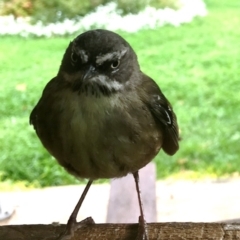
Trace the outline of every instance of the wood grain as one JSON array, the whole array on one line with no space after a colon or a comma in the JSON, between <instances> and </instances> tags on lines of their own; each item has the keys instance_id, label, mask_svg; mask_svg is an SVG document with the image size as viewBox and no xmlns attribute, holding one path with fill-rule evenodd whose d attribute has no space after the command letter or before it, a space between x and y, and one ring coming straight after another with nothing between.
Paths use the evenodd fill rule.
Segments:
<instances>
[{"instance_id":1,"label":"wood grain","mask_svg":"<svg viewBox=\"0 0 240 240\"><path fill-rule=\"evenodd\" d=\"M188 240L192 239L217 240L233 240L240 239L240 223L149 223L148 228L150 240ZM71 240L110 240L132 240L136 239L138 226L137 224L96 224L84 227L75 232L75 236ZM10 225L8 226L0 226L0 240L41 240L45 239L52 240L56 240L60 233L64 231L66 225Z\"/></svg>"}]
</instances>

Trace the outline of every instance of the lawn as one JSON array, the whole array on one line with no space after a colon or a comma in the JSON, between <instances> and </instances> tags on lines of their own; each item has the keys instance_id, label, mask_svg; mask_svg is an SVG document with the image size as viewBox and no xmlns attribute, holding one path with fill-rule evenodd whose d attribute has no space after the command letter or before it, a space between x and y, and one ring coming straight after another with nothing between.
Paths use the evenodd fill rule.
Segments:
<instances>
[{"instance_id":1,"label":"lawn","mask_svg":"<svg viewBox=\"0 0 240 240\"><path fill-rule=\"evenodd\" d=\"M143 30L133 34L121 32L120 34L129 41L137 53L142 70L157 81L162 90L171 102L178 117L182 139L179 152L171 158L162 152L154 159L157 164L158 178L164 178L177 175L181 173L191 173L194 178L206 176L221 177L236 174L240 171L240 152L239 148L240 132L240 51L239 43L240 35L240 5L238 0L227 1L207 0L209 12L208 17L195 19L192 23L183 25L179 27L166 26L155 30ZM28 185L43 186L77 183L78 181L66 173L47 152L41 145L28 121L30 113L41 95L42 89L49 80L56 75L63 54L69 42L74 36L36 39L32 38L26 38L14 37L0 37L0 77L1 81L0 90L0 181L11 183L24 182Z\"/></svg>"}]
</instances>

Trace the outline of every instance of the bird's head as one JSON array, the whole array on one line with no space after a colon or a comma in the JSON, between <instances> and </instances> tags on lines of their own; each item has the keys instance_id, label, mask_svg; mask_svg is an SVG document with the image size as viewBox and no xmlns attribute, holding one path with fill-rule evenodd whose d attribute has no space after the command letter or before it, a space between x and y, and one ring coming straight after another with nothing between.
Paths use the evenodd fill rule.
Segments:
<instances>
[{"instance_id":1,"label":"bird's head","mask_svg":"<svg viewBox=\"0 0 240 240\"><path fill-rule=\"evenodd\" d=\"M65 81L69 82L70 85L74 91L90 93L98 95L101 94L109 95L115 92L120 91L128 85L132 75L139 71L139 67L136 55L130 45L119 35L110 31L98 29L85 32L74 39L69 45L64 55L60 68L59 73Z\"/></svg>"}]
</instances>

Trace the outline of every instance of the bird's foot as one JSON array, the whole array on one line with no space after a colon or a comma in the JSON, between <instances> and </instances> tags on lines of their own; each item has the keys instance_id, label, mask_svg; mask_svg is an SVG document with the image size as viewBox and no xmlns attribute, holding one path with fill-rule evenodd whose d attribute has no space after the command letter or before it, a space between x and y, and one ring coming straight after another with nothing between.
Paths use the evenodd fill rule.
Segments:
<instances>
[{"instance_id":1,"label":"bird's foot","mask_svg":"<svg viewBox=\"0 0 240 240\"><path fill-rule=\"evenodd\" d=\"M138 234L136 239L134 240L149 240L148 233L147 224L143 218L144 217L140 216L139 219Z\"/></svg>"},{"instance_id":2,"label":"bird's foot","mask_svg":"<svg viewBox=\"0 0 240 240\"><path fill-rule=\"evenodd\" d=\"M78 229L83 227L87 225L95 224L94 219L93 221L92 217L88 217L80 222L73 221L69 220L69 221L64 232L56 239L59 240L69 240L74 239L74 234Z\"/></svg>"}]
</instances>

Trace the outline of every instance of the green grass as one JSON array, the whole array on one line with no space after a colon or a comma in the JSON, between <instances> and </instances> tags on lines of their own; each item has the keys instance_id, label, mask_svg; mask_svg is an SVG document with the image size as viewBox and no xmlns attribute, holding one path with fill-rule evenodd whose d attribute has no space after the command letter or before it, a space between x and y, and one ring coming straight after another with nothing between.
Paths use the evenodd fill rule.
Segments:
<instances>
[{"instance_id":1,"label":"green grass","mask_svg":"<svg viewBox=\"0 0 240 240\"><path fill-rule=\"evenodd\" d=\"M191 23L176 28L169 26L153 30L143 30L133 34L123 32L120 34L129 41L137 53L143 71L156 80L165 94L171 102L178 117L182 139L179 152L171 158L162 152L155 159L158 171L158 178L163 178L175 175L180 172L192 171L197 176L215 176L219 177L232 174L240 171L240 153L239 149L240 131L240 51L239 43L240 35L240 5L238 0L232 0L231 4L224 1L208 0L209 14L206 18L196 19ZM63 53L72 37L62 38L38 39L25 39L18 37L0 37L0 77L1 81L0 90L0 176L2 181L17 182L22 181L28 184L38 186L56 185L74 183L79 182L65 172L43 148L28 122L29 114L41 95L42 89L49 80L56 75Z\"/></svg>"}]
</instances>

